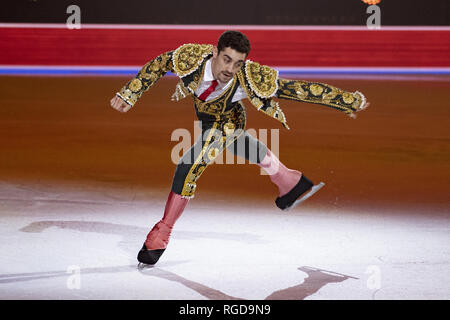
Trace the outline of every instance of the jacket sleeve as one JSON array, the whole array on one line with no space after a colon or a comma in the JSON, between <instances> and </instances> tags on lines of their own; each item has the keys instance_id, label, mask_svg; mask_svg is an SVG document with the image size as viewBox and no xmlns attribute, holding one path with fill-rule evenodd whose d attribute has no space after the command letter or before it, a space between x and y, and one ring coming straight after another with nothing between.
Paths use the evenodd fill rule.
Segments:
<instances>
[{"instance_id":1,"label":"jacket sleeve","mask_svg":"<svg viewBox=\"0 0 450 320\"><path fill-rule=\"evenodd\" d=\"M278 88L276 94L278 98L318 104L330 107L344 112L351 117L355 117L354 113L363 109L367 106L366 98L360 91L348 92L327 84L300 80L293 80L278 78Z\"/></svg>"},{"instance_id":2,"label":"jacket sleeve","mask_svg":"<svg viewBox=\"0 0 450 320\"><path fill-rule=\"evenodd\" d=\"M137 101L142 95L146 91L153 85L162 77L169 71L173 71L172 57L173 51L169 51L160 55L154 59L145 64L141 70L138 73L135 78L132 79L123 87L115 94L127 103L133 107Z\"/></svg>"}]
</instances>

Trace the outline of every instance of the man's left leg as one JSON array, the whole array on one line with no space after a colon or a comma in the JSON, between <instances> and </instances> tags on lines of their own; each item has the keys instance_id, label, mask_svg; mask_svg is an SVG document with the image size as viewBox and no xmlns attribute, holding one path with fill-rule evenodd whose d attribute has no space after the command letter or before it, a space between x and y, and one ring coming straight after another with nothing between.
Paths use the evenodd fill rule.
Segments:
<instances>
[{"instance_id":1,"label":"man's left leg","mask_svg":"<svg viewBox=\"0 0 450 320\"><path fill-rule=\"evenodd\" d=\"M301 172L287 168L268 148L267 152L263 160L258 165L264 169L269 175L272 182L278 186L279 191L279 195L276 199L275 202L278 208L282 210L287 210L293 208L310 197L325 185L321 181L317 186Z\"/></svg>"},{"instance_id":2,"label":"man's left leg","mask_svg":"<svg viewBox=\"0 0 450 320\"><path fill-rule=\"evenodd\" d=\"M254 138L245 131L228 149L238 155L247 159L251 163L256 164L265 170L268 174L271 180L279 188L279 195L275 202L280 209L285 210L292 208L299 204L311 196L316 192L325 184L321 183L315 186L312 181L305 177L303 173L299 171L287 168L267 147L264 143Z\"/></svg>"}]
</instances>

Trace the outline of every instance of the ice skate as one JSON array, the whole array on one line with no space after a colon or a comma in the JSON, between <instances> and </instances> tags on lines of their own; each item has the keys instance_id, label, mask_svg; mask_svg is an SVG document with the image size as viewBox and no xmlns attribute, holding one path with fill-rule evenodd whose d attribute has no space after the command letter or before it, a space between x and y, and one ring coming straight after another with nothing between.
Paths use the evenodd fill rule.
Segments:
<instances>
[{"instance_id":1,"label":"ice skate","mask_svg":"<svg viewBox=\"0 0 450 320\"><path fill-rule=\"evenodd\" d=\"M169 194L166 204L163 218L154 226L148 234L144 243L137 256L137 260L141 263L149 265L155 265L166 249L169 242L170 236L174 225L183 212L189 200L171 191Z\"/></svg>"},{"instance_id":2,"label":"ice skate","mask_svg":"<svg viewBox=\"0 0 450 320\"><path fill-rule=\"evenodd\" d=\"M152 265L156 264L156 263L162 255L164 253L165 249L161 249L149 250L144 243L141 249L138 254L137 258L139 262L145 265ZM140 264L139 267L143 267Z\"/></svg>"},{"instance_id":3,"label":"ice skate","mask_svg":"<svg viewBox=\"0 0 450 320\"><path fill-rule=\"evenodd\" d=\"M266 155L264 158L258 165L264 169L269 174L271 181L279 188L279 195L275 201L276 206L282 210L288 210L294 208L320 190L325 184L322 182L317 185L315 185L303 174L299 171L287 168L278 158L278 157L269 150L268 149Z\"/></svg>"},{"instance_id":4,"label":"ice skate","mask_svg":"<svg viewBox=\"0 0 450 320\"><path fill-rule=\"evenodd\" d=\"M322 188L325 184L323 181L316 185L313 185L312 182L303 175L302 177L297 185L288 193L282 197L278 197L275 202L277 206L281 209L286 211L294 208L313 195Z\"/></svg>"}]
</instances>

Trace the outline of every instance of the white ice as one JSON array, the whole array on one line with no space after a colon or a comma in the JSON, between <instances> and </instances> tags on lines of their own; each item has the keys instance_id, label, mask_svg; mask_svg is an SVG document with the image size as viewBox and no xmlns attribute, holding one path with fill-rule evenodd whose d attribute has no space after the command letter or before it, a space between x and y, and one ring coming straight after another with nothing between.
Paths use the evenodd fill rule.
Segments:
<instances>
[{"instance_id":1,"label":"white ice","mask_svg":"<svg viewBox=\"0 0 450 320\"><path fill-rule=\"evenodd\" d=\"M153 267L138 269L136 256L148 231L161 217L166 197L166 193L147 190L125 190L83 184L63 187L55 183L22 183L0 182L0 299L267 299L450 299L450 220L447 213L416 212L410 213L378 212L376 208L350 212L339 210L306 210L300 206L289 212L284 212L275 207L257 203L231 204L225 200L203 201L193 199L176 225L169 246L159 262Z\"/></svg>"}]
</instances>

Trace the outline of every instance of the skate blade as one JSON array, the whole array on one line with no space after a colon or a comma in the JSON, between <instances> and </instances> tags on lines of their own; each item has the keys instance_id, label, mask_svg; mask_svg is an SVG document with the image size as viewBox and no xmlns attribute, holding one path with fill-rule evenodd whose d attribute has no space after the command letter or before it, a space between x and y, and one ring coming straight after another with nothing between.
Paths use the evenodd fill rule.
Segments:
<instances>
[{"instance_id":1,"label":"skate blade","mask_svg":"<svg viewBox=\"0 0 450 320\"><path fill-rule=\"evenodd\" d=\"M137 268L139 269L137 270L142 270L149 269L154 267L154 265L142 263L143 262L139 262Z\"/></svg>"},{"instance_id":2,"label":"skate blade","mask_svg":"<svg viewBox=\"0 0 450 320\"><path fill-rule=\"evenodd\" d=\"M325 184L324 182L320 182L319 184L312 187L310 191L294 202L293 205L285 209L285 211L293 209L301 203L309 198L322 188Z\"/></svg>"}]
</instances>

